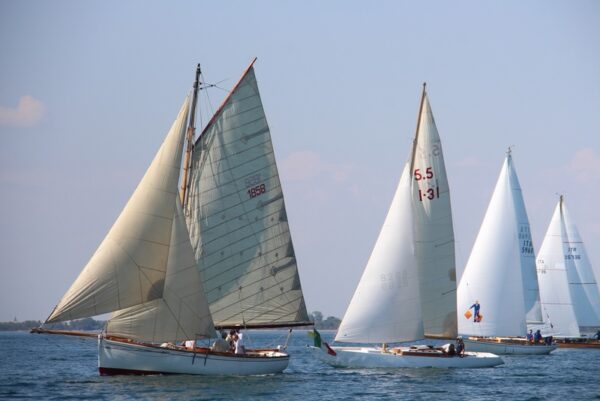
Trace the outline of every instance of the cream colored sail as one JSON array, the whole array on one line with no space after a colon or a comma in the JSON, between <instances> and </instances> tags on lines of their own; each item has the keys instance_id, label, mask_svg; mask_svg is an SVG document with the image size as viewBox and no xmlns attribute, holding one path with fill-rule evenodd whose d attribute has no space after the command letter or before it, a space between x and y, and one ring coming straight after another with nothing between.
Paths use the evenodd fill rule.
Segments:
<instances>
[{"instance_id":1,"label":"cream colored sail","mask_svg":"<svg viewBox=\"0 0 600 401\"><path fill-rule=\"evenodd\" d=\"M414 207L415 241L416 254L419 267L419 277L425 335L435 337L455 337L457 333L456 294L455 249L449 187L444 161L441 142L424 86L420 112L414 143L411 173L412 177L412 199Z\"/></svg>"},{"instance_id":2,"label":"cream colored sail","mask_svg":"<svg viewBox=\"0 0 600 401\"><path fill-rule=\"evenodd\" d=\"M531 269L535 275L534 255L529 224L519 182L515 172L510 152L508 152L488 208L458 287L458 307L462 314L479 300L484 321L477 323L463 318L459 319L459 333L478 336L524 336L526 332L526 317L536 314L536 321L541 321L541 314L537 292L537 276L532 276L536 283L531 283Z\"/></svg>"},{"instance_id":3,"label":"cream colored sail","mask_svg":"<svg viewBox=\"0 0 600 401\"><path fill-rule=\"evenodd\" d=\"M48 318L47 323L56 322L92 316L123 309L159 298L163 295L163 290L171 239L172 227L181 161L182 149L188 111L188 99L186 99L176 119L153 161L140 183L111 229L91 259Z\"/></svg>"},{"instance_id":4,"label":"cream colored sail","mask_svg":"<svg viewBox=\"0 0 600 401\"><path fill-rule=\"evenodd\" d=\"M109 321L107 327L107 334L120 336L145 342L159 343L166 342L174 342L201 337L213 337L215 332L207 301L204 293L199 270L192 249L179 198L176 198L177 209L173 222L170 248L167 265L164 290L161 298L139 305L116 312Z\"/></svg>"},{"instance_id":5,"label":"cream colored sail","mask_svg":"<svg viewBox=\"0 0 600 401\"><path fill-rule=\"evenodd\" d=\"M580 236L578 231L564 202L562 204L562 213L566 234L566 251L564 256L567 269L567 273L572 301L580 331L588 333L595 333L600 327L600 295L597 281L587 254L584 243Z\"/></svg>"},{"instance_id":6,"label":"cream colored sail","mask_svg":"<svg viewBox=\"0 0 600 401\"><path fill-rule=\"evenodd\" d=\"M537 256L537 270L542 306L547 315L549 321L547 323L551 325L549 333L560 336L569 337L579 337L580 333L574 308L572 303L567 268L574 268L569 258L571 246L569 242L563 215L562 195L556 208Z\"/></svg>"},{"instance_id":7,"label":"cream colored sail","mask_svg":"<svg viewBox=\"0 0 600 401\"><path fill-rule=\"evenodd\" d=\"M335 341L343 342L386 343L416 340L424 337L418 281L419 276L414 247L413 228L413 217L411 203L410 167L407 162L386 218L366 267L336 335Z\"/></svg>"},{"instance_id":8,"label":"cream colored sail","mask_svg":"<svg viewBox=\"0 0 600 401\"><path fill-rule=\"evenodd\" d=\"M251 66L208 125L195 145L188 202L186 206L186 217L197 261L202 273L204 286L216 326L282 326L309 321L304 301L278 173L269 130L259 94L254 71Z\"/></svg>"}]
</instances>

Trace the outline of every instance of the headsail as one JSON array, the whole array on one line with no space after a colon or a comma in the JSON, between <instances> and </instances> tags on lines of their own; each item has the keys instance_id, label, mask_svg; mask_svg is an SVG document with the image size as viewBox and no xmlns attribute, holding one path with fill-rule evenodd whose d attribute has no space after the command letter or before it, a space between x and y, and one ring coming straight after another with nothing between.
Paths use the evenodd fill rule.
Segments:
<instances>
[{"instance_id":1,"label":"headsail","mask_svg":"<svg viewBox=\"0 0 600 401\"><path fill-rule=\"evenodd\" d=\"M455 247L449 188L441 143L424 85L416 134L414 140L410 171L412 178L411 183L415 230L415 247L419 270L424 328L426 336L437 337L455 337L457 333Z\"/></svg>"},{"instance_id":2,"label":"headsail","mask_svg":"<svg viewBox=\"0 0 600 401\"><path fill-rule=\"evenodd\" d=\"M175 200L178 196L178 185L184 136L189 104L187 97L173 125L150 166L122 212L91 259L48 318L46 322L57 322L98 315L123 309L160 298L163 294L175 207Z\"/></svg>"},{"instance_id":3,"label":"headsail","mask_svg":"<svg viewBox=\"0 0 600 401\"><path fill-rule=\"evenodd\" d=\"M555 210L537 257L537 269L540 291L540 298L544 309L552 326L551 334L569 337L579 337L580 333L575 312L571 298L569 281L567 271L567 266L573 269L572 263L569 263L569 254L568 249L572 247L569 242L563 217L563 203L562 196Z\"/></svg>"},{"instance_id":4,"label":"headsail","mask_svg":"<svg viewBox=\"0 0 600 401\"><path fill-rule=\"evenodd\" d=\"M410 167L407 162L383 226L363 274L339 328L335 340L342 342L386 343L416 340L424 337L418 281L419 276L414 247L413 230L413 216L411 204L411 180Z\"/></svg>"},{"instance_id":5,"label":"headsail","mask_svg":"<svg viewBox=\"0 0 600 401\"><path fill-rule=\"evenodd\" d=\"M192 172L188 202L185 206L187 221L197 261L201 271L205 290L216 326L285 326L309 322L304 301L277 168L269 130L259 94L252 64L207 126L196 143L192 163Z\"/></svg>"},{"instance_id":6,"label":"headsail","mask_svg":"<svg viewBox=\"0 0 600 401\"><path fill-rule=\"evenodd\" d=\"M478 323L463 319L459 319L459 333L481 336L523 336L526 332L526 321L542 321L541 316L533 247L531 240L530 228L520 187L509 150L507 155L486 213L458 288L458 308L462 311L467 310L477 299L481 306L481 313L484 317L482 322Z\"/></svg>"},{"instance_id":7,"label":"headsail","mask_svg":"<svg viewBox=\"0 0 600 401\"><path fill-rule=\"evenodd\" d=\"M213 337L215 332L207 301L204 293L200 275L190 242L189 235L184 219L179 196L176 200L177 208L173 222L170 248L163 294L161 298L139 305L116 312L109 321L107 327L107 333L146 342L158 343L165 342L174 342L201 337Z\"/></svg>"}]
</instances>

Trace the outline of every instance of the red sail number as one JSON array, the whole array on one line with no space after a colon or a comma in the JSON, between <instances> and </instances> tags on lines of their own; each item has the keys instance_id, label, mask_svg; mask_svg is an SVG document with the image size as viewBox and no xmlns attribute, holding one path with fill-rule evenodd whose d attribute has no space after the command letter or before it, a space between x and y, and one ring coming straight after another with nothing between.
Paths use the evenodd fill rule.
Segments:
<instances>
[{"instance_id":1,"label":"red sail number","mask_svg":"<svg viewBox=\"0 0 600 401\"><path fill-rule=\"evenodd\" d=\"M425 171L425 175L423 176L419 169L415 169L414 172L414 177L416 181L424 180L433 178L434 174L433 173L432 167L427 167Z\"/></svg>"},{"instance_id":2,"label":"red sail number","mask_svg":"<svg viewBox=\"0 0 600 401\"><path fill-rule=\"evenodd\" d=\"M258 196L266 192L266 188L265 184L261 184L251 188L247 191L249 195L250 198L253 198Z\"/></svg>"},{"instance_id":3,"label":"red sail number","mask_svg":"<svg viewBox=\"0 0 600 401\"><path fill-rule=\"evenodd\" d=\"M423 190L419 189L418 192L420 201L428 200L432 200L436 198L439 198L440 194L439 193L439 187L436 186L434 190L434 188L428 188L427 190Z\"/></svg>"}]
</instances>

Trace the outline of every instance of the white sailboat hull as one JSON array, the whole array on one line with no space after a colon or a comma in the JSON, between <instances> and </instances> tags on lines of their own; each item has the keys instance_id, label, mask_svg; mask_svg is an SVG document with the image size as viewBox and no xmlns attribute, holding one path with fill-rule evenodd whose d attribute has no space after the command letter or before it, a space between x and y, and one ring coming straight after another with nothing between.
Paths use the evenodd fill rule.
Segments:
<instances>
[{"instance_id":1,"label":"white sailboat hull","mask_svg":"<svg viewBox=\"0 0 600 401\"><path fill-rule=\"evenodd\" d=\"M404 355L400 353L388 352L382 352L380 348L368 347L330 347L335 351L336 355L332 355L316 347L309 347L314 356L321 361L334 367L353 368L473 368L478 368L491 367L503 364L503 360L496 355L489 353L484 353L466 352L464 357L452 356L437 356L423 352L422 355Z\"/></svg>"},{"instance_id":2,"label":"white sailboat hull","mask_svg":"<svg viewBox=\"0 0 600 401\"><path fill-rule=\"evenodd\" d=\"M100 337L98 344L98 360L100 375L140 374L183 374L206 375L262 375L280 373L289 365L289 355L275 351L266 351L241 355L205 352L193 352L186 350L178 350L112 340Z\"/></svg>"},{"instance_id":3,"label":"white sailboat hull","mask_svg":"<svg viewBox=\"0 0 600 401\"><path fill-rule=\"evenodd\" d=\"M548 354L558 347L554 344L550 345L540 344L530 344L526 342L520 343L512 341L499 341L490 339L489 341L480 339L474 340L468 339L464 339L465 347L466 350L480 352L488 352L500 355L543 355Z\"/></svg>"}]
</instances>

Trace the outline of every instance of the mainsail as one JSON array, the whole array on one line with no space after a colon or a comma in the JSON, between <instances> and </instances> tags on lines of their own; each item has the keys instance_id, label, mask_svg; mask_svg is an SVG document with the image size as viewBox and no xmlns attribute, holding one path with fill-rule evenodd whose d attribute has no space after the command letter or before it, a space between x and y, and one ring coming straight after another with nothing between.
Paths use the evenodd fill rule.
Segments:
<instances>
[{"instance_id":1,"label":"mainsail","mask_svg":"<svg viewBox=\"0 0 600 401\"><path fill-rule=\"evenodd\" d=\"M413 224L413 216L411 204L411 175L408 162L404 169L385 221L371 255L352 299L339 327L335 341L345 342L386 343L417 340L424 337L423 325L418 281L419 275L414 247Z\"/></svg>"},{"instance_id":2,"label":"mainsail","mask_svg":"<svg viewBox=\"0 0 600 401\"><path fill-rule=\"evenodd\" d=\"M273 327L310 323L304 301L277 168L269 129L259 93L253 67L251 65L203 131L194 148L189 194L185 208L188 227L212 315L216 326Z\"/></svg>"},{"instance_id":3,"label":"mainsail","mask_svg":"<svg viewBox=\"0 0 600 401\"><path fill-rule=\"evenodd\" d=\"M419 265L419 278L425 336L451 338L457 335L455 250L449 188L441 142L424 86L416 134L414 140L411 163L413 212L414 216L416 257Z\"/></svg>"},{"instance_id":4,"label":"mainsail","mask_svg":"<svg viewBox=\"0 0 600 401\"><path fill-rule=\"evenodd\" d=\"M440 140L424 86L412 152L403 172L387 216L367 265L338 331L335 341L373 343L410 341L424 338L424 336L441 337L453 337L457 334L454 241L448 184Z\"/></svg>"},{"instance_id":5,"label":"mainsail","mask_svg":"<svg viewBox=\"0 0 600 401\"><path fill-rule=\"evenodd\" d=\"M529 224L520 186L509 151L507 155L486 213L458 288L458 305L461 310L467 310L477 299L481 306L482 322L478 323L463 319L459 320L459 333L479 336L525 336L527 322L542 322L533 248Z\"/></svg>"},{"instance_id":6,"label":"mainsail","mask_svg":"<svg viewBox=\"0 0 600 401\"><path fill-rule=\"evenodd\" d=\"M573 262L569 250L573 247L569 241L563 214L564 207L563 200L561 196L537 256L537 271L539 283L541 303L551 325L551 333L557 335L568 337L579 337L580 333L574 308L572 303L567 268L574 269Z\"/></svg>"},{"instance_id":7,"label":"mainsail","mask_svg":"<svg viewBox=\"0 0 600 401\"><path fill-rule=\"evenodd\" d=\"M173 125L150 166L122 212L97 250L83 270L55 308L46 322L49 323L88 317L120 310L162 298L169 259L173 222L176 210L176 204L183 143L189 104L187 97Z\"/></svg>"},{"instance_id":8,"label":"mainsail","mask_svg":"<svg viewBox=\"0 0 600 401\"><path fill-rule=\"evenodd\" d=\"M566 206L562 201L562 217L566 235L565 247L566 247L564 256L572 301L580 331L595 332L600 326L600 295L596 279L583 242Z\"/></svg>"}]
</instances>

